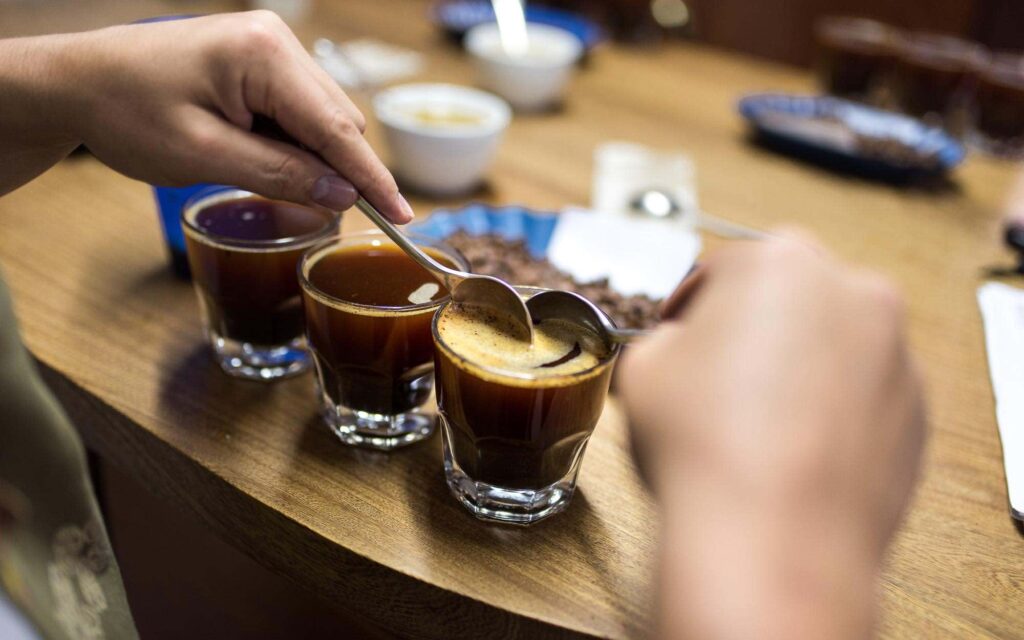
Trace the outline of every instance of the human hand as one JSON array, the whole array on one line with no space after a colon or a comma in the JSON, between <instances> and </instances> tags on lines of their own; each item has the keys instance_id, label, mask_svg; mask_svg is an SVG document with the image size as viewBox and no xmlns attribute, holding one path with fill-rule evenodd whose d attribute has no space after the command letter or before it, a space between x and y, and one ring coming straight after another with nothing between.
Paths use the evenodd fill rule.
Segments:
<instances>
[{"instance_id":1,"label":"human hand","mask_svg":"<svg viewBox=\"0 0 1024 640\"><path fill-rule=\"evenodd\" d=\"M102 161L123 174L155 184L174 185L202 182L232 184L274 198L346 210L361 193L390 219L403 224L412 218L412 210L399 192L394 179L364 139L365 119L337 84L318 67L285 24L272 12L215 15L178 21L120 26L92 32L22 40L20 47L29 49L39 75L34 84L44 87L52 116L42 125L82 142ZM268 116L306 149L250 132L256 114Z\"/></svg>"},{"instance_id":2,"label":"human hand","mask_svg":"<svg viewBox=\"0 0 1024 640\"><path fill-rule=\"evenodd\" d=\"M852 271L805 240L783 235L766 241L734 245L709 257L696 277L665 305L669 312L681 310L678 320L664 323L650 338L633 346L620 365L620 388L631 424L636 453L665 509L662 588L663 632L695 637L862 637L871 627L875 573L908 499L917 471L925 428L920 386L905 346L902 303L893 287L876 275Z\"/></svg>"}]
</instances>

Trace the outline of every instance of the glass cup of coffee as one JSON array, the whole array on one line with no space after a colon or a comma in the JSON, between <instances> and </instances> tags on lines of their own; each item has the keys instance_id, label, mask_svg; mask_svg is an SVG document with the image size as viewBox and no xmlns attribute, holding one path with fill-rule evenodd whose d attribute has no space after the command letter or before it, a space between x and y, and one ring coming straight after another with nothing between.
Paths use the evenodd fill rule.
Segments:
<instances>
[{"instance_id":1,"label":"glass cup of coffee","mask_svg":"<svg viewBox=\"0 0 1024 640\"><path fill-rule=\"evenodd\" d=\"M814 33L818 51L818 74L820 83L824 90L832 95L869 102L881 102L885 82L896 61L898 44L902 36L897 29L870 19L833 16L819 19L815 24Z\"/></svg>"},{"instance_id":2,"label":"glass cup of coffee","mask_svg":"<svg viewBox=\"0 0 1024 640\"><path fill-rule=\"evenodd\" d=\"M315 363L323 417L333 432L346 444L389 450L425 439L434 432L436 417L422 406L430 399L434 378L433 345L430 326L435 310L449 298L441 283L411 259L380 231L348 234L317 245L305 255L299 269L307 327L308 344ZM415 243L441 263L464 271L470 267L463 256L443 242L408 234Z\"/></svg>"},{"instance_id":3,"label":"glass cup of coffee","mask_svg":"<svg viewBox=\"0 0 1024 640\"><path fill-rule=\"evenodd\" d=\"M902 43L899 58L892 77L892 92L897 108L910 115L921 118L930 124L944 127L951 133L958 136L964 134L976 87L976 70L985 64L987 56L985 49L979 45L951 36L928 33L913 33Z\"/></svg>"},{"instance_id":4,"label":"glass cup of coffee","mask_svg":"<svg viewBox=\"0 0 1024 640\"><path fill-rule=\"evenodd\" d=\"M254 380L272 380L301 373L310 367L309 355L305 349L303 314L296 269L304 252L312 245L337 233L340 217L338 213L260 197L250 192L231 187L210 187L195 194L186 204L181 214L188 260L198 298L206 334L221 368L230 375Z\"/></svg>"},{"instance_id":5,"label":"glass cup of coffee","mask_svg":"<svg viewBox=\"0 0 1024 640\"><path fill-rule=\"evenodd\" d=\"M602 412L619 346L608 344L584 325L561 320L546 320L534 325L534 343L525 346L511 335L499 318L466 304L446 303L438 310L432 325L435 348L438 405L443 436L444 467L447 483L454 496L478 518L520 524L531 523L567 509L573 494L585 448Z\"/></svg>"},{"instance_id":6,"label":"glass cup of coffee","mask_svg":"<svg viewBox=\"0 0 1024 640\"><path fill-rule=\"evenodd\" d=\"M1024 158L1024 54L998 54L980 68L976 110L973 124L972 141L978 147L994 155L1018 159Z\"/></svg>"}]
</instances>

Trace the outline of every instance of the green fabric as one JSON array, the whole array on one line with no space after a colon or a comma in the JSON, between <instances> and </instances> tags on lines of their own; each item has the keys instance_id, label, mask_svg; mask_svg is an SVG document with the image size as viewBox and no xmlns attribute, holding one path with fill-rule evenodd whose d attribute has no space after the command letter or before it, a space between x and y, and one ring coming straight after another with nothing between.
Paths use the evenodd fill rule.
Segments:
<instances>
[{"instance_id":1,"label":"green fabric","mask_svg":"<svg viewBox=\"0 0 1024 640\"><path fill-rule=\"evenodd\" d=\"M132 639L138 637L131 617L119 571L112 554L88 474L84 449L76 431L38 374L19 337L6 286L0 276L0 585L36 626L42 637L52 640Z\"/></svg>"}]
</instances>

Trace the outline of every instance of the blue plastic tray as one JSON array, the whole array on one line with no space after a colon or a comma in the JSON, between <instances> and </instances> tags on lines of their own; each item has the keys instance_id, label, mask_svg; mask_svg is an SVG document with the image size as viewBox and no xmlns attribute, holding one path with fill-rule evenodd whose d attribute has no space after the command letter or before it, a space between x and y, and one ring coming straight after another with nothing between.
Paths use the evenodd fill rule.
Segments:
<instances>
[{"instance_id":1,"label":"blue plastic tray","mask_svg":"<svg viewBox=\"0 0 1024 640\"><path fill-rule=\"evenodd\" d=\"M409 231L435 239L443 239L462 229L472 235L496 234L510 240L524 240L532 256L544 259L559 218L554 212L537 211L518 206L495 207L483 204L471 204L455 210L441 209L436 211L423 221L409 225Z\"/></svg>"},{"instance_id":2,"label":"blue plastic tray","mask_svg":"<svg viewBox=\"0 0 1024 640\"><path fill-rule=\"evenodd\" d=\"M964 146L943 130L907 116L831 97L798 96L785 94L758 94L744 97L739 101L738 111L750 124L761 142L772 148L831 168L887 178L907 178L923 175L944 174L964 160L966 152ZM810 118L832 117L841 121L854 131L867 136L896 139L934 158L934 162L918 165L891 162L877 156L868 156L823 143L820 139L798 135L791 130L774 126L769 117L774 113L783 113L792 116Z\"/></svg>"}]
</instances>

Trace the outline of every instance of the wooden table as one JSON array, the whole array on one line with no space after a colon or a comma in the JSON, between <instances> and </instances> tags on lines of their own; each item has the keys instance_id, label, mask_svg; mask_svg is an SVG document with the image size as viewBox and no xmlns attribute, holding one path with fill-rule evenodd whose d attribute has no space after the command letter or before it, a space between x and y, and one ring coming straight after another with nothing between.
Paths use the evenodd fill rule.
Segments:
<instances>
[{"instance_id":1,"label":"wooden table","mask_svg":"<svg viewBox=\"0 0 1024 640\"><path fill-rule=\"evenodd\" d=\"M311 376L267 386L228 379L205 352L191 287L169 276L149 187L116 175L91 159L72 159L0 201L0 255L27 342L91 448L159 495L190 507L212 530L265 565L383 629L426 637L542 637L580 634L616 638L643 637L650 628L651 572L656 559L657 510L639 485L627 453L623 419L611 401L589 448L574 503L567 513L529 529L485 525L473 519L448 495L442 477L438 439L389 455L345 449L317 419ZM605 47L579 76L564 113L516 118L508 133L482 200L550 208L588 201L593 147L604 140L619 139L689 151L698 166L701 201L708 210L760 228L793 223L808 228L843 257L889 274L908 295L911 339L927 380L932 428L923 479L882 581L882 637L1019 638L1024 628L1024 541L1008 516L1000 449L974 292L983 266L1004 258L997 246L999 204L1013 175L1012 165L972 155L947 190L900 189L836 175L767 153L748 144L733 104L745 92L767 89L807 91L811 80L802 72L681 43L650 52ZM300 36L308 43L317 35L345 38L368 34L426 52L425 79L470 83L469 63L426 24L419 1L379 0L371 3L325 3ZM417 211L426 212L439 203L413 198ZM367 226L354 212L345 225ZM155 13L150 3L129 17Z\"/></svg>"}]
</instances>

